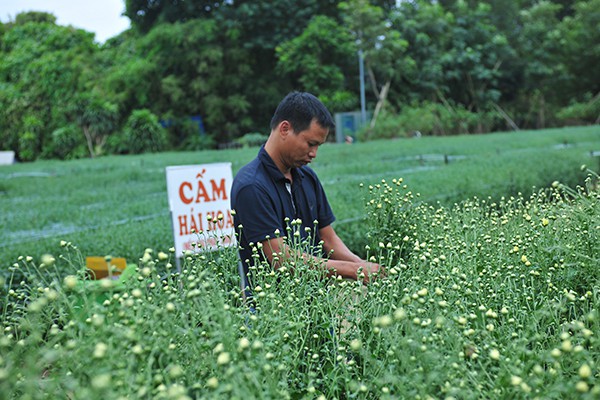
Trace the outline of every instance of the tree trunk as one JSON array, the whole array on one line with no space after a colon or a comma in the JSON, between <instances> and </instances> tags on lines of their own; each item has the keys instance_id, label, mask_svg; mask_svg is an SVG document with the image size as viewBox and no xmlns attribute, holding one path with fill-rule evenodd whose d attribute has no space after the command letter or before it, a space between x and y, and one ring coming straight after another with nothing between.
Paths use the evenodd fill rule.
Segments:
<instances>
[{"instance_id":1,"label":"tree trunk","mask_svg":"<svg viewBox=\"0 0 600 400\"><path fill-rule=\"evenodd\" d=\"M83 128L83 132L86 138L86 140L89 152L90 152L90 157L93 158L94 158L95 154L94 153L93 140L88 126L84 126Z\"/></svg>"},{"instance_id":2,"label":"tree trunk","mask_svg":"<svg viewBox=\"0 0 600 400\"><path fill-rule=\"evenodd\" d=\"M591 108L595 102L600 100L600 91L599 93L595 95L593 99L588 103ZM595 124L599 124L600 122L600 113L594 123Z\"/></svg>"},{"instance_id":3,"label":"tree trunk","mask_svg":"<svg viewBox=\"0 0 600 400\"><path fill-rule=\"evenodd\" d=\"M388 80L385 84L378 96L378 101L376 105L370 125L370 129L374 129L378 115L380 112L383 106L389 92L389 89L391 84L391 80Z\"/></svg>"},{"instance_id":4,"label":"tree trunk","mask_svg":"<svg viewBox=\"0 0 600 400\"><path fill-rule=\"evenodd\" d=\"M545 100L543 94L541 94L540 97L539 104L538 117L537 128L540 129L544 129L545 127Z\"/></svg>"},{"instance_id":5,"label":"tree trunk","mask_svg":"<svg viewBox=\"0 0 600 400\"><path fill-rule=\"evenodd\" d=\"M101 135L97 136L95 141L96 143L95 150L95 154L101 154L103 153L102 149L104 145L106 142L108 135Z\"/></svg>"},{"instance_id":6,"label":"tree trunk","mask_svg":"<svg viewBox=\"0 0 600 400\"><path fill-rule=\"evenodd\" d=\"M494 107L499 113L511 127L514 130L518 132L519 128L516 124L504 110L497 104L493 102L491 103Z\"/></svg>"},{"instance_id":7,"label":"tree trunk","mask_svg":"<svg viewBox=\"0 0 600 400\"><path fill-rule=\"evenodd\" d=\"M369 63L367 59L366 66L366 67L369 78L371 85L370 85L376 98L379 98L380 94L377 90L377 83L374 72Z\"/></svg>"}]
</instances>

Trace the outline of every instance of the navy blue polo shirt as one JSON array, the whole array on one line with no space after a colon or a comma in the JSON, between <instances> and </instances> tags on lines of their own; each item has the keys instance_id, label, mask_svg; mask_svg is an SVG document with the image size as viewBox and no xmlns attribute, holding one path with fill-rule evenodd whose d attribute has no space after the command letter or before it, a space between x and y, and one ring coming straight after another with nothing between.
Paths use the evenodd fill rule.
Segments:
<instances>
[{"instance_id":1,"label":"navy blue polo shirt","mask_svg":"<svg viewBox=\"0 0 600 400\"><path fill-rule=\"evenodd\" d=\"M262 145L257 157L238 171L232 185L231 196L231 206L235 211L234 221L236 228L242 226L238 239L240 246L240 257L244 266L244 270L248 275L248 261L252 262L251 257L252 252L249 243L258 243L264 241L267 237L274 238L277 229L282 237L287 235L286 228L290 225L292 220L299 219L303 222L299 230L302 239L306 238L310 233L305 231L306 226L311 229L311 242L317 244L321 240L318 230L328 226L334 222L335 218L325 194L324 190L315 172L307 166L292 169L292 183L288 180L278 168ZM291 184L291 193L285 185ZM314 221L319 222L315 227ZM290 222L285 222L288 217ZM314 254L320 256L325 254Z\"/></svg>"}]
</instances>

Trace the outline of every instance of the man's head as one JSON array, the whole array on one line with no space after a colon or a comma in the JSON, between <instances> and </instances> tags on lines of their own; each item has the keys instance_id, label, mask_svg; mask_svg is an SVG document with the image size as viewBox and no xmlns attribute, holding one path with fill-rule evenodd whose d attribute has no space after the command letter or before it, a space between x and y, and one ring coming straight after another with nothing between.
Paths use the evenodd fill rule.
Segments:
<instances>
[{"instance_id":1,"label":"man's head","mask_svg":"<svg viewBox=\"0 0 600 400\"><path fill-rule=\"evenodd\" d=\"M308 93L292 92L283 99L277 108L271 122L271 134L265 148L282 172L287 173L293 168L308 164L316 157L319 146L326 141L330 129L335 126L331 115L325 106L314 96Z\"/></svg>"},{"instance_id":2,"label":"man's head","mask_svg":"<svg viewBox=\"0 0 600 400\"><path fill-rule=\"evenodd\" d=\"M304 92L290 92L279 104L272 118L270 126L274 130L281 122L287 120L290 124L296 133L303 131L309 128L310 124L314 120L322 127L329 130L335 127L335 123L330 113L320 100L310 93Z\"/></svg>"}]
</instances>

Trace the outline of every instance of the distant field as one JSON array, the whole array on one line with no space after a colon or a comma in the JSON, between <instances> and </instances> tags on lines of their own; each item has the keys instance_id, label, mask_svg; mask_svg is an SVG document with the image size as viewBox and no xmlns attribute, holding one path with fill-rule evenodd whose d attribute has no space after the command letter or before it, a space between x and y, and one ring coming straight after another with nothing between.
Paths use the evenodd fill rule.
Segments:
<instances>
[{"instance_id":1,"label":"distant field","mask_svg":"<svg viewBox=\"0 0 600 400\"><path fill-rule=\"evenodd\" d=\"M257 148L233 150L117 156L64 162L44 161L0 167L0 269L10 265L21 255L37 257L45 253L55 253L60 240L70 241L79 247L84 255L105 255L122 256L133 262L143 254L145 248L166 249L172 246L171 225L168 210L165 177L165 166L225 162L231 162L234 173L257 154ZM600 126L451 137L429 137L360 143L351 145L327 144L322 147L313 166L322 180L337 217L337 231L352 246L361 246L360 222L364 214L363 199L366 193L358 188L361 182L366 185L401 177L412 191L420 194L423 201L450 203L473 197L494 197L531 192L533 186L546 186L557 180L572 185L580 183L584 177L579 167L584 163L598 172L599 158L591 156L591 151L600 150Z\"/></svg>"}]
</instances>

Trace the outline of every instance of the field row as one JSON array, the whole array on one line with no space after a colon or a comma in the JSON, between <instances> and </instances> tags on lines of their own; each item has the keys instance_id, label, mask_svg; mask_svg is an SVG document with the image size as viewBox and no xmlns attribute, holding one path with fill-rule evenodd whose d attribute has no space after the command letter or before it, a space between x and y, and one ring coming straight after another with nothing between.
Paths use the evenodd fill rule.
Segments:
<instances>
[{"instance_id":1,"label":"field row","mask_svg":"<svg viewBox=\"0 0 600 400\"><path fill-rule=\"evenodd\" d=\"M223 162L232 162L233 173L255 156L257 148L187 153L169 153L68 161L46 161L2 167L0 171L0 211L1 215L0 252L4 265L9 265L20 255L36 256L53 250L59 240L73 241L85 255L116 255L136 261L147 247L167 249L172 246L172 234L167 202L165 175L165 166ZM556 180L572 185L583 182L580 164L597 165L598 159L590 156L590 152L600 145L600 127L593 127L450 137L430 137L340 145L328 144L321 148L313 166L322 180L337 218L340 235L358 252L365 244L359 229L365 215L363 195L357 190L359 184L402 177L424 201L439 201L447 205L473 196L496 197L531 192L532 186L544 187Z\"/></svg>"}]
</instances>

